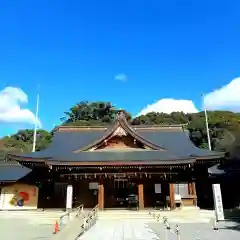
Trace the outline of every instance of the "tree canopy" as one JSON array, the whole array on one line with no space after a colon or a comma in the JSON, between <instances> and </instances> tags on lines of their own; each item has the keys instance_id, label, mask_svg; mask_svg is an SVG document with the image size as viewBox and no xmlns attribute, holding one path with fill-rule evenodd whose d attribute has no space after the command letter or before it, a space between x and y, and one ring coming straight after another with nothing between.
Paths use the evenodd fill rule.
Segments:
<instances>
[{"instance_id":1,"label":"tree canopy","mask_svg":"<svg viewBox=\"0 0 240 240\"><path fill-rule=\"evenodd\" d=\"M61 120L63 121L63 125L75 125L80 126L99 125L107 125L113 123L115 119L117 113L120 109L115 108L110 102L93 102L83 101L79 103L70 108L69 111L64 113L65 115ZM132 119L131 118L131 115L125 111L124 111L126 115L128 120Z\"/></svg>"},{"instance_id":2,"label":"tree canopy","mask_svg":"<svg viewBox=\"0 0 240 240\"><path fill-rule=\"evenodd\" d=\"M134 125L155 125L164 124L168 125L175 124L183 124L188 131L191 139L197 147L206 148L208 147L207 134L206 129L204 112L202 112L191 114L185 114L182 112L174 112L170 114L152 112L132 119L130 113L124 110L125 113L128 120ZM233 148L236 149L240 149L240 145L238 139L240 139L239 123L240 119L240 114L227 111L208 111L209 130L210 134L212 149L219 150L223 150L231 153ZM118 109L109 102L93 102L83 101L69 108L69 111L65 112L63 119L61 117L62 125L87 126L94 126L109 125L113 123L117 113L121 109ZM1 142L0 147L0 152L31 152L33 141L33 130L22 130L17 133L9 137L4 137ZM37 132L36 151L43 149L51 142L52 133L44 130L38 130Z\"/></svg>"},{"instance_id":3,"label":"tree canopy","mask_svg":"<svg viewBox=\"0 0 240 240\"><path fill-rule=\"evenodd\" d=\"M10 136L6 136L2 139L1 140L0 148L0 152L9 152L13 153L26 152L30 152L32 151L33 143L33 137L34 131L32 130L27 129L25 130L21 130L17 132L17 133ZM45 148L51 143L52 133L44 130L38 130L36 136L36 152Z\"/></svg>"},{"instance_id":4,"label":"tree canopy","mask_svg":"<svg viewBox=\"0 0 240 240\"><path fill-rule=\"evenodd\" d=\"M165 124L169 125L174 124L185 124L186 129L189 131L189 135L191 139L197 147L204 148L208 148L208 143L204 112L202 112L191 114L185 114L182 112L174 112L170 114L152 112L145 115L140 116L133 119L132 124L136 125L143 124L151 125L154 124ZM234 141L239 133L239 128L240 114L227 111L208 111L208 116L209 130L211 142L212 149L228 151L233 145Z\"/></svg>"}]
</instances>

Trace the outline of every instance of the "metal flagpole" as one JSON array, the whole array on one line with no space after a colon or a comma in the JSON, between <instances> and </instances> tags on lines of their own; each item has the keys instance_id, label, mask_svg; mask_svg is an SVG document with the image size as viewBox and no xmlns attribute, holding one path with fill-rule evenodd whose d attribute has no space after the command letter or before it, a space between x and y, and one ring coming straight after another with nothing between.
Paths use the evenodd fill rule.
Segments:
<instances>
[{"instance_id":1,"label":"metal flagpole","mask_svg":"<svg viewBox=\"0 0 240 240\"><path fill-rule=\"evenodd\" d=\"M204 95L202 95L203 100L203 104L205 117L206 130L207 132L208 146L208 147L211 152L212 147L211 149L211 142L209 130L208 119L207 109L206 109L204 101Z\"/></svg>"},{"instance_id":2,"label":"metal flagpole","mask_svg":"<svg viewBox=\"0 0 240 240\"><path fill-rule=\"evenodd\" d=\"M33 145L32 152L35 152L36 144L37 128L38 122L37 124L38 120L38 116L39 104L39 90L37 96L36 110L35 119L34 130L33 141Z\"/></svg>"}]
</instances>

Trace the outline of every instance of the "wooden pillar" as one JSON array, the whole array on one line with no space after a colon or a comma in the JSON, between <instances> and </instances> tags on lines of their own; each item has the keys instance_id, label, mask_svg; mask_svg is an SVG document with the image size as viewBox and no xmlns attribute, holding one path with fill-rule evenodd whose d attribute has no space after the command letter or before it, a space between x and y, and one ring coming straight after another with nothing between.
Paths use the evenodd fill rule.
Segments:
<instances>
[{"instance_id":1,"label":"wooden pillar","mask_svg":"<svg viewBox=\"0 0 240 240\"><path fill-rule=\"evenodd\" d=\"M144 188L142 183L139 183L138 186L138 195L139 203L139 207L140 211L142 209L144 209Z\"/></svg>"},{"instance_id":2,"label":"wooden pillar","mask_svg":"<svg viewBox=\"0 0 240 240\"><path fill-rule=\"evenodd\" d=\"M193 205L196 206L197 205L197 201L196 197L197 199L196 192L195 183L188 183L189 194L193 199Z\"/></svg>"},{"instance_id":3,"label":"wooden pillar","mask_svg":"<svg viewBox=\"0 0 240 240\"><path fill-rule=\"evenodd\" d=\"M175 208L175 185L172 183L170 183L169 186L169 193L170 207L171 210Z\"/></svg>"},{"instance_id":4,"label":"wooden pillar","mask_svg":"<svg viewBox=\"0 0 240 240\"><path fill-rule=\"evenodd\" d=\"M188 191L189 195L193 195L192 192L192 183L188 183Z\"/></svg>"},{"instance_id":5,"label":"wooden pillar","mask_svg":"<svg viewBox=\"0 0 240 240\"><path fill-rule=\"evenodd\" d=\"M104 209L104 187L103 183L99 183L98 186L98 201L99 209L102 210Z\"/></svg>"},{"instance_id":6,"label":"wooden pillar","mask_svg":"<svg viewBox=\"0 0 240 240\"><path fill-rule=\"evenodd\" d=\"M196 207L197 205L197 199L196 188L195 183L192 183L191 186L192 190L192 194L194 197L193 203Z\"/></svg>"}]
</instances>

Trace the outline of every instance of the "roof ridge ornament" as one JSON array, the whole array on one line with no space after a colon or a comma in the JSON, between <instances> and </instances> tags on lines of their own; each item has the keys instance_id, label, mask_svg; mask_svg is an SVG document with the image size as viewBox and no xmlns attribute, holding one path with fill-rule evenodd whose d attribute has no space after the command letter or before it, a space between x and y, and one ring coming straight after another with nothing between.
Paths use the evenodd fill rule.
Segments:
<instances>
[{"instance_id":1,"label":"roof ridge ornament","mask_svg":"<svg viewBox=\"0 0 240 240\"><path fill-rule=\"evenodd\" d=\"M151 142L144 138L139 134L135 131L134 127L130 125L128 121L126 116L126 112L122 109L118 111L117 116L117 124L121 126L124 131L125 129L125 132L130 134L133 138L143 143L148 147L155 150L166 150L166 149Z\"/></svg>"},{"instance_id":2,"label":"roof ridge ornament","mask_svg":"<svg viewBox=\"0 0 240 240\"><path fill-rule=\"evenodd\" d=\"M117 114L116 118L118 119L116 120L122 120L122 119L126 120L126 116L123 109L120 109Z\"/></svg>"}]
</instances>

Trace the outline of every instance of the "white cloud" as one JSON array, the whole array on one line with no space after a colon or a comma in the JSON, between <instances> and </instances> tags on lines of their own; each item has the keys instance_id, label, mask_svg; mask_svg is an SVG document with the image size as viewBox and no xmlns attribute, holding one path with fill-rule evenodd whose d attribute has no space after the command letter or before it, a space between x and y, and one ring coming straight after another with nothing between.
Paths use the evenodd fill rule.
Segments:
<instances>
[{"instance_id":1,"label":"white cloud","mask_svg":"<svg viewBox=\"0 0 240 240\"><path fill-rule=\"evenodd\" d=\"M41 125L39 119L36 119L34 114L28 109L21 109L21 104L27 104L28 102L28 98L26 94L19 88L11 87L7 87L0 91L0 123L21 123L34 124L36 120L39 128Z\"/></svg>"},{"instance_id":2,"label":"white cloud","mask_svg":"<svg viewBox=\"0 0 240 240\"><path fill-rule=\"evenodd\" d=\"M127 81L128 78L126 74L122 73L120 74L115 75L114 79L115 77L115 80L123 81L121 82Z\"/></svg>"},{"instance_id":3,"label":"white cloud","mask_svg":"<svg viewBox=\"0 0 240 240\"><path fill-rule=\"evenodd\" d=\"M204 99L204 103L205 107L209 110L222 110L237 111L235 112L240 111L240 77L234 79L229 83L228 84L205 95Z\"/></svg>"},{"instance_id":4,"label":"white cloud","mask_svg":"<svg viewBox=\"0 0 240 240\"><path fill-rule=\"evenodd\" d=\"M167 114L174 112L181 112L181 111L185 113L194 113L198 112L198 111L194 104L191 100L185 100L167 99L162 99L150 105L149 105L142 110L138 115L144 115L150 112L158 112L169 113Z\"/></svg>"}]
</instances>

